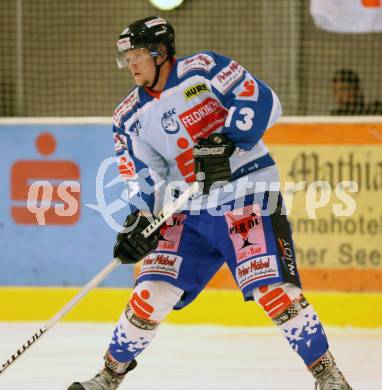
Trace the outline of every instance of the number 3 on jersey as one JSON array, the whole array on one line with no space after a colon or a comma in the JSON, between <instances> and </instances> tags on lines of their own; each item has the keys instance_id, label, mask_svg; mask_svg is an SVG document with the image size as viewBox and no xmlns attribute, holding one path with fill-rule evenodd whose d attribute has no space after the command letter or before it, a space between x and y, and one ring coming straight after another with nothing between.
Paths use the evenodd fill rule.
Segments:
<instances>
[{"instance_id":1,"label":"number 3 on jersey","mask_svg":"<svg viewBox=\"0 0 382 390\"><path fill-rule=\"evenodd\" d=\"M253 126L253 120L255 115L254 110L248 107L244 107L240 109L238 113L241 117L241 118L235 121L235 125L239 130L246 131L250 130ZM226 122L226 126L230 126L234 113L237 109L237 107L231 107L228 114Z\"/></svg>"}]
</instances>

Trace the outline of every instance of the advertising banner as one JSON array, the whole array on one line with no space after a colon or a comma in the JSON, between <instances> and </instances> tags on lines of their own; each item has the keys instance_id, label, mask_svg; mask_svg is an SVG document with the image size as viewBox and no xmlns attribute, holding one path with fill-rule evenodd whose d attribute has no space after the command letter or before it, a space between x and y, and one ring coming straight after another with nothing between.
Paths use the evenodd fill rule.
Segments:
<instances>
[{"instance_id":1,"label":"advertising banner","mask_svg":"<svg viewBox=\"0 0 382 390\"><path fill-rule=\"evenodd\" d=\"M1 163L0 186L0 286L82 286L112 259L112 251L119 224L124 220L129 210L123 198L123 184L119 181L117 161L114 157L114 148L111 124L0 124L0 149ZM104 286L132 286L132 269L127 266L121 266L104 282Z\"/></svg>"},{"instance_id":2,"label":"advertising banner","mask_svg":"<svg viewBox=\"0 0 382 390\"><path fill-rule=\"evenodd\" d=\"M109 123L87 124L0 124L0 139L1 172L0 177L0 285L5 286L82 286L111 259L116 232L129 211L123 184L118 175L118 163L114 155L112 135ZM305 289L348 291L382 291L382 251L380 243L382 236L382 123L328 123L279 123L267 132L265 140L279 168L281 176L281 187L292 227L299 269ZM122 266L104 281L105 286L132 287L133 273L130 266ZM214 288L237 288L228 270L224 267L208 285Z\"/></svg>"}]
</instances>

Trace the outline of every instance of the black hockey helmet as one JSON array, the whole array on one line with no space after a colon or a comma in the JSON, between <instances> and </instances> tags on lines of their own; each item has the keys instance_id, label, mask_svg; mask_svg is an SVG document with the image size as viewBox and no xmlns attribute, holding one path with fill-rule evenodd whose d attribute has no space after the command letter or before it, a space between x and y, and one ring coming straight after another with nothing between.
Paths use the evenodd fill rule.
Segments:
<instances>
[{"instance_id":1,"label":"black hockey helmet","mask_svg":"<svg viewBox=\"0 0 382 390\"><path fill-rule=\"evenodd\" d=\"M118 50L117 61L119 67L122 68L128 65L123 53L134 49L145 48L149 49L150 53L153 57L160 55L158 48L161 43L167 48L167 57L172 57L175 53L175 30L166 20L157 16L151 16L131 23L121 34L117 43Z\"/></svg>"}]
</instances>

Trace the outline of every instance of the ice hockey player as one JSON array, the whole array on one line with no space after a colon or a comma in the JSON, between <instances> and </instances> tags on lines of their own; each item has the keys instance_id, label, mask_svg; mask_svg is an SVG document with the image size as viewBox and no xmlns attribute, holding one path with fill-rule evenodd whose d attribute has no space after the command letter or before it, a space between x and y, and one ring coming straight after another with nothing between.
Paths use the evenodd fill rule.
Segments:
<instances>
[{"instance_id":1,"label":"ice hockey player","mask_svg":"<svg viewBox=\"0 0 382 390\"><path fill-rule=\"evenodd\" d=\"M278 186L279 178L275 163L262 140L263 133L271 127L281 115L281 105L274 91L232 59L207 51L182 58L175 58L174 28L161 17L149 17L131 24L119 35L117 60L120 67L128 67L137 87L115 109L113 124L116 153L121 159L120 171L126 180L131 212L125 222L125 233L118 233L113 255L126 264L141 262L141 268L131 297L116 326L104 358L105 366L93 379L70 385L69 390L110 390L118 388L127 374L137 366L136 357L147 348L156 334L160 324L173 309L180 309L193 301L224 262L228 265L245 300L257 302L267 313L312 374L318 390L347 390L351 388L338 368L329 349L325 332L317 314L303 294L296 264L291 232ZM161 209L164 201L163 188L172 183L192 183L197 175L204 192L192 198L184 211L174 214L158 232L145 239L141 233L153 215Z\"/></svg>"}]
</instances>

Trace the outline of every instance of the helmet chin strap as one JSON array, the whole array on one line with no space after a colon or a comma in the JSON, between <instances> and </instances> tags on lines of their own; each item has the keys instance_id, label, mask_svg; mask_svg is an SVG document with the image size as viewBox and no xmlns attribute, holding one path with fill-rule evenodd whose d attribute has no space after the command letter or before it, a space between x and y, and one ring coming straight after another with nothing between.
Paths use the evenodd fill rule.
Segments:
<instances>
[{"instance_id":1,"label":"helmet chin strap","mask_svg":"<svg viewBox=\"0 0 382 390\"><path fill-rule=\"evenodd\" d=\"M167 54L166 57L164 61L160 64L158 66L156 59L157 61L157 57L153 57L154 64L156 69L156 72L154 80L151 86L147 87L150 89L153 89L157 83L159 79L160 73L161 68L164 63L168 60L169 56Z\"/></svg>"}]
</instances>

